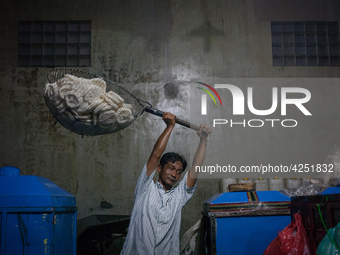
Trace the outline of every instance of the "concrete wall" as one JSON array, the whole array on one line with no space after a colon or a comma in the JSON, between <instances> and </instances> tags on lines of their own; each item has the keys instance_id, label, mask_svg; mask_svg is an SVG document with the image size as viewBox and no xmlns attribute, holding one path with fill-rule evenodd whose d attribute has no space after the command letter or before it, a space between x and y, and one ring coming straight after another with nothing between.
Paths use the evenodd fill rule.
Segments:
<instances>
[{"instance_id":1,"label":"concrete wall","mask_svg":"<svg viewBox=\"0 0 340 255\"><path fill-rule=\"evenodd\" d=\"M122 85L142 99L165 111L170 111L185 119L189 119L189 89L193 82L226 78L285 77L339 77L339 67L276 67L272 65L270 21L275 20L323 20L330 21L339 20L339 5L337 1L306 0L302 1L237 0L187 1L163 0L159 1L143 0L91 1L85 0L65 1L26 1L17 0L2 2L0 20L0 100L1 104L0 115L0 165L12 165L21 168L23 173L43 176L51 180L77 197L78 219L93 214L130 214L133 204L133 194L137 178L150 153L154 143L165 126L160 119L145 113L129 127L115 134L96 137L81 137L58 125L53 125L54 121L43 100L43 90L49 68L27 68L17 67L18 21L92 20L92 67L82 69L105 76ZM193 198L183 210L182 233L201 218L202 203L218 192L218 179L199 179L198 188ZM189 158L189 135L192 131L177 126L166 150L180 152ZM100 201L107 201L114 206L110 209L100 208ZM172 83L178 87L178 94L167 88L166 83ZM327 102L328 93L320 93L321 98Z\"/></svg>"}]
</instances>

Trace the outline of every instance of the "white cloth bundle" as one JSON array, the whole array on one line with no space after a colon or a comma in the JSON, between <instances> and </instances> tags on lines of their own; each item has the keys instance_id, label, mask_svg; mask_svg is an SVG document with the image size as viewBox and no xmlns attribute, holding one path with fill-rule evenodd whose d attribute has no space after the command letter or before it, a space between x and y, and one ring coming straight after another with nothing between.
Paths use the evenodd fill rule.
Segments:
<instances>
[{"instance_id":1,"label":"white cloth bundle","mask_svg":"<svg viewBox=\"0 0 340 255\"><path fill-rule=\"evenodd\" d=\"M112 91L106 92L106 82L100 78L87 79L74 76L66 73L65 76L54 83L50 83L46 84L44 95L47 106L60 123L67 128L79 134L90 135L103 134L113 132L118 128L127 126L133 122L134 118L131 111L132 105L124 103L124 99Z\"/></svg>"}]
</instances>

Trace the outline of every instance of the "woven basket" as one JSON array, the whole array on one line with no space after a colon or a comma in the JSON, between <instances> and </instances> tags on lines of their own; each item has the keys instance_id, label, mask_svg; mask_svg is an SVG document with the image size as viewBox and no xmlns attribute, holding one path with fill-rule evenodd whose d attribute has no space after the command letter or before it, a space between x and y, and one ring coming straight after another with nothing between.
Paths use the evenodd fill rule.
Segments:
<instances>
[{"instance_id":1,"label":"woven basket","mask_svg":"<svg viewBox=\"0 0 340 255\"><path fill-rule=\"evenodd\" d=\"M240 183L238 184L232 184L228 185L228 188L229 192L246 191L252 191L256 190L256 183Z\"/></svg>"}]
</instances>

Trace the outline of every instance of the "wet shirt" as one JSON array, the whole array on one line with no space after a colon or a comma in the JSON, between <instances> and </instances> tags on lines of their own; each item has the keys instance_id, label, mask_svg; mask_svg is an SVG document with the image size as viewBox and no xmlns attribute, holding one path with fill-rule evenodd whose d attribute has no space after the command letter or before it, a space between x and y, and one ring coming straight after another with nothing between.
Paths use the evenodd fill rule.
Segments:
<instances>
[{"instance_id":1,"label":"wet shirt","mask_svg":"<svg viewBox=\"0 0 340 255\"><path fill-rule=\"evenodd\" d=\"M142 255L152 255L165 254L170 255L174 254L178 255L180 251L179 242L179 237L181 218L181 212L182 208L189 200L192 196L196 187L188 188L187 184L188 172L184 176L179 185L165 192L163 185L158 182L154 183L153 178L156 171L154 171L148 178L147 173L146 163L136 185L134 207L132 211L128 234L120 255L131 255L135 254Z\"/></svg>"}]
</instances>

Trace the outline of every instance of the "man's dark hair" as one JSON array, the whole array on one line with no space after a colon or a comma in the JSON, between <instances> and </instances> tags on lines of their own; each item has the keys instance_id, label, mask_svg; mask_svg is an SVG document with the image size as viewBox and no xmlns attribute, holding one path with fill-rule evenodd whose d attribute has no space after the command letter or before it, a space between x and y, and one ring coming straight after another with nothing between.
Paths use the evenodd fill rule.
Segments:
<instances>
[{"instance_id":1,"label":"man's dark hair","mask_svg":"<svg viewBox=\"0 0 340 255\"><path fill-rule=\"evenodd\" d=\"M187 162L185 158L182 156L176 153L172 152L168 152L163 155L160 160L160 164L162 167L163 168L170 160L173 163L177 162L175 161L179 161L181 162L183 166L183 170L182 173L183 173L187 166Z\"/></svg>"}]
</instances>

